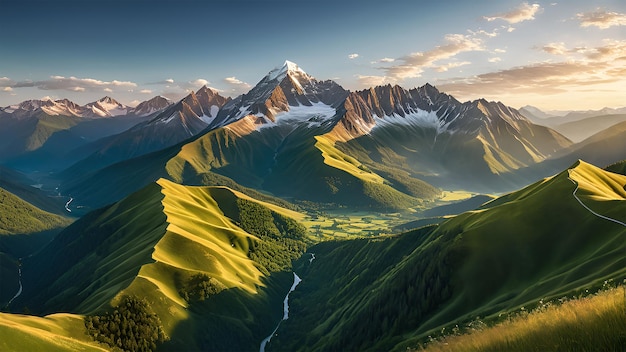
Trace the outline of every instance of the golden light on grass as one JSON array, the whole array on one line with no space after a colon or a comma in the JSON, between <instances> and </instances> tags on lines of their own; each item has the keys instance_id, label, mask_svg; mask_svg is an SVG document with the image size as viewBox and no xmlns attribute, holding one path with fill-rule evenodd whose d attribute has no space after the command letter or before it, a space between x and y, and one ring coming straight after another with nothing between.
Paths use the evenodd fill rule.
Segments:
<instances>
[{"instance_id":1,"label":"golden light on grass","mask_svg":"<svg viewBox=\"0 0 626 352\"><path fill-rule=\"evenodd\" d=\"M618 287L582 298L567 301L561 305L548 305L529 313L522 313L494 326L464 335L450 336L427 346L424 350L429 352L442 351L535 351L539 350L550 351L560 350L565 351L616 351L623 347L626 340L626 301L624 295L624 287Z\"/></svg>"}]
</instances>

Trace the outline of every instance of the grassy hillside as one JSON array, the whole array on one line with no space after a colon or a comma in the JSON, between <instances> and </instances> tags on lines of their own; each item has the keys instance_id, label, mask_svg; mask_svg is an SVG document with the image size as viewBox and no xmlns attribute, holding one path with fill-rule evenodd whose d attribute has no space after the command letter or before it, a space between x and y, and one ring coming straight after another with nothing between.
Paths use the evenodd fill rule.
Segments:
<instances>
[{"instance_id":1,"label":"grassy hillside","mask_svg":"<svg viewBox=\"0 0 626 352\"><path fill-rule=\"evenodd\" d=\"M0 188L0 235L31 234L58 228L64 227L70 224L71 220L60 216L43 211L30 204L2 188Z\"/></svg>"},{"instance_id":2,"label":"grassy hillside","mask_svg":"<svg viewBox=\"0 0 626 352\"><path fill-rule=\"evenodd\" d=\"M136 298L142 303L130 304L138 309L128 313L158 317L158 324L168 339L167 346L171 349L211 346L223 350L237 334L236 341L245 349L257 346L280 315L282 297L289 284L291 262L305 251L305 229L293 219L301 219L304 215L253 198L224 187L198 187L184 186L162 179L113 205L88 214L61 233L44 249L23 263L24 292L12 306L23 307L38 314L66 311L90 316L88 328L96 336L108 336L122 331L121 326L109 331L110 324L100 325ZM217 336L202 331L224 329L229 334ZM117 341L104 339L108 343Z\"/></svg>"},{"instance_id":3,"label":"grassy hillside","mask_svg":"<svg viewBox=\"0 0 626 352\"><path fill-rule=\"evenodd\" d=\"M615 163L610 165L605 168L608 171L616 173L623 175L626 175L626 160L621 160L623 161L617 162Z\"/></svg>"},{"instance_id":4,"label":"grassy hillside","mask_svg":"<svg viewBox=\"0 0 626 352\"><path fill-rule=\"evenodd\" d=\"M417 350L434 351L527 351L538 350L553 351L557 350L608 351L620 351L626 342L626 320L624 316L626 305L624 298L624 287L618 287L582 298L567 300L562 304L546 302L530 312L523 310L491 328L479 323L468 327L469 334L451 335L428 345L425 349L418 348Z\"/></svg>"},{"instance_id":5,"label":"grassy hillside","mask_svg":"<svg viewBox=\"0 0 626 352\"><path fill-rule=\"evenodd\" d=\"M247 118L226 127L214 130L183 146L179 153L167 162L166 170L170 178L179 183L192 184L203 184L206 173L216 173L230 178L247 187L266 190L280 196L318 202L333 203L362 208L374 208L405 209L419 203L418 198L432 199L437 193L433 187L424 183L427 192L412 194L401 191L391 187L391 183L364 167L358 160L342 153L329 142L315 135L321 131L302 126L297 127L280 125L263 128L262 132L255 130L255 126Z\"/></svg>"},{"instance_id":6,"label":"grassy hillside","mask_svg":"<svg viewBox=\"0 0 626 352\"><path fill-rule=\"evenodd\" d=\"M86 334L82 316L70 314L55 314L44 317L40 317L12 314L0 313L0 349L4 351L68 351L109 351L103 346L97 344Z\"/></svg>"},{"instance_id":7,"label":"grassy hillside","mask_svg":"<svg viewBox=\"0 0 626 352\"><path fill-rule=\"evenodd\" d=\"M0 288L0 307L4 306L13 296L18 289L17 266L17 259L29 255L35 252L47 243L59 232L65 227L71 224L72 220L61 216L49 213L37 208L0 187L0 271L2 275L2 284Z\"/></svg>"},{"instance_id":8,"label":"grassy hillside","mask_svg":"<svg viewBox=\"0 0 626 352\"><path fill-rule=\"evenodd\" d=\"M582 206L572 194L578 185L577 196L586 206L603 215L626 222L626 177L607 172L580 161L569 170L486 204L483 208L459 215L441 224L380 241L368 240L322 243L311 248L317 259L302 272L303 281L292 295L294 301L289 311L298 318L286 321L273 345L280 350L404 350L425 340L434 331L471 321L477 316L488 317L515 310L543 299L557 298L611 278L621 281L626 275L626 259L623 254L626 227L596 216Z\"/></svg>"}]
</instances>

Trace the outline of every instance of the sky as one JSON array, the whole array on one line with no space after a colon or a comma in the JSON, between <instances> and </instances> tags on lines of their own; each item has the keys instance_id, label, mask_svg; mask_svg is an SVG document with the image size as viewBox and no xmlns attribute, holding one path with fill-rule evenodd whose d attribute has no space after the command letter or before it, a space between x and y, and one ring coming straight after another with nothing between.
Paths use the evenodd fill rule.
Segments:
<instances>
[{"instance_id":1,"label":"sky","mask_svg":"<svg viewBox=\"0 0 626 352\"><path fill-rule=\"evenodd\" d=\"M177 100L205 85L233 97L248 91L272 69L288 59L319 80L331 79L352 91L383 84L397 84L408 89L429 83L461 101L483 98L504 103L515 108L532 105L544 110L581 110L626 106L626 0L569 0L537 1L501 0L385 0L214 0L84 0L40 1L24 0L0 0L0 107L31 99L69 99L79 104L86 104L107 95L130 106L159 95Z\"/></svg>"}]
</instances>

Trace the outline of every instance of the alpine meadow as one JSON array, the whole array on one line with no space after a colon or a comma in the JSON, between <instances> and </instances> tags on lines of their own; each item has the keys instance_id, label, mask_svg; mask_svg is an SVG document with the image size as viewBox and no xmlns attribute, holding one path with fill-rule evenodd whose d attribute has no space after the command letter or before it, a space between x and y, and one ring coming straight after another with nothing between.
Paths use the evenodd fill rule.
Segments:
<instances>
[{"instance_id":1,"label":"alpine meadow","mask_svg":"<svg viewBox=\"0 0 626 352\"><path fill-rule=\"evenodd\" d=\"M626 5L616 0L552 2L498 1L341 1L235 0L231 2L115 0L5 1L2 6L0 92L0 351L622 351L626 345L626 86Z\"/></svg>"}]
</instances>

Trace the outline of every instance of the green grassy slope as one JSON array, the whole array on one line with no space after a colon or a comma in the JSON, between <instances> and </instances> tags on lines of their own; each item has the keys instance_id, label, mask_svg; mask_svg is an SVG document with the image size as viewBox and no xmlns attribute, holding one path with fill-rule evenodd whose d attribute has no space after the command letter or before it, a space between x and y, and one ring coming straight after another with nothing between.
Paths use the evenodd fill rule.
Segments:
<instances>
[{"instance_id":1,"label":"green grassy slope","mask_svg":"<svg viewBox=\"0 0 626 352\"><path fill-rule=\"evenodd\" d=\"M16 302L18 307L27 306L31 312L43 315L62 311L84 313L91 312L106 304L121 290L129 285L139 270L141 265L152 261L151 256L154 246L164 234L167 225L161 202L163 198L158 185L153 184L111 206L89 213L57 235L54 240L35 255L23 261L23 281L25 287L29 287Z\"/></svg>"},{"instance_id":2,"label":"green grassy slope","mask_svg":"<svg viewBox=\"0 0 626 352\"><path fill-rule=\"evenodd\" d=\"M84 325L82 316L70 314L56 314L44 317L40 317L12 314L0 313L0 350L7 351L106 351L109 350L91 340L84 330Z\"/></svg>"},{"instance_id":3,"label":"green grassy slope","mask_svg":"<svg viewBox=\"0 0 626 352\"><path fill-rule=\"evenodd\" d=\"M486 204L482 209L462 214L439 225L380 241L353 241L324 243L310 248L317 258L302 274L303 282L293 294L293 304L290 308L296 318L288 320L283 326L276 341L272 340L278 350L404 350L408 347L415 346L434 330L482 317L496 315L536 302L543 298L554 298L611 278L621 279L626 276L626 259L623 254L626 232L626 227L597 217L584 208L572 194L579 183L578 196L587 206L604 215L626 222L626 177L606 172L581 161L562 173Z\"/></svg>"},{"instance_id":4,"label":"green grassy slope","mask_svg":"<svg viewBox=\"0 0 626 352\"><path fill-rule=\"evenodd\" d=\"M17 259L29 255L35 252L47 243L65 227L71 224L73 220L43 211L0 187L0 269L2 273L2 284L0 288L0 307L4 306L13 296L17 290L18 285L17 276Z\"/></svg>"},{"instance_id":5,"label":"green grassy slope","mask_svg":"<svg viewBox=\"0 0 626 352\"><path fill-rule=\"evenodd\" d=\"M330 144L315 136L323 131L306 127L280 126L266 127L260 132L248 121L249 117L224 128L214 130L183 146L178 154L167 162L166 169L170 178L179 183L192 184L203 184L204 175L209 171L228 177L245 186L266 190L281 196L328 203L333 202L354 207L405 209L420 202L414 196L430 199L436 194L433 187L427 185L428 192L409 194L396 190L380 176L362 167L359 161L342 153Z\"/></svg>"},{"instance_id":6,"label":"green grassy slope","mask_svg":"<svg viewBox=\"0 0 626 352\"><path fill-rule=\"evenodd\" d=\"M67 226L72 221L58 215L52 214L39 209L0 187L0 235L30 234Z\"/></svg>"},{"instance_id":7,"label":"green grassy slope","mask_svg":"<svg viewBox=\"0 0 626 352\"><path fill-rule=\"evenodd\" d=\"M300 256L304 250L304 229L291 218L301 219L304 215L253 198L224 187L200 187L184 186L162 179L113 205L88 214L61 233L44 249L23 263L24 292L11 306L25 307L33 313L44 314L65 311L81 314L99 314L122 302L124 297L138 297L145 300L157 315L170 339L166 344L173 349L213 346L222 350L230 341L227 336L239 336L236 340L247 349L257 345L270 332L269 328L279 317L282 298L289 283L291 260ZM227 329L228 335L216 336L199 332L208 329Z\"/></svg>"},{"instance_id":8,"label":"green grassy slope","mask_svg":"<svg viewBox=\"0 0 626 352\"><path fill-rule=\"evenodd\" d=\"M626 305L623 294L625 288L619 287L597 293L587 297L568 300L562 304L546 302L531 311L524 310L491 327L470 328L470 333L446 337L417 350L436 351L518 351L523 352L536 350L555 351L621 351L626 341L626 320L624 316Z\"/></svg>"},{"instance_id":9,"label":"green grassy slope","mask_svg":"<svg viewBox=\"0 0 626 352\"><path fill-rule=\"evenodd\" d=\"M617 162L615 163L610 165L605 168L608 171L616 173L623 175L626 175L626 160L621 160L623 161Z\"/></svg>"}]
</instances>

